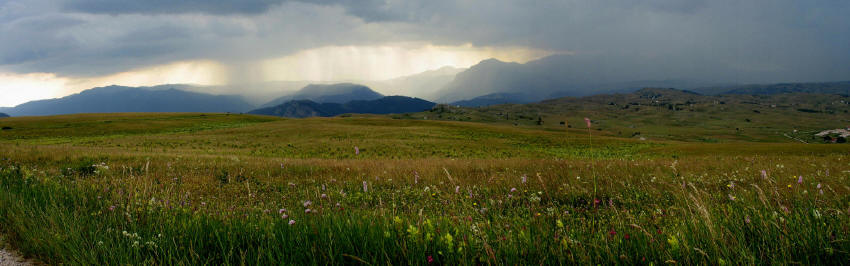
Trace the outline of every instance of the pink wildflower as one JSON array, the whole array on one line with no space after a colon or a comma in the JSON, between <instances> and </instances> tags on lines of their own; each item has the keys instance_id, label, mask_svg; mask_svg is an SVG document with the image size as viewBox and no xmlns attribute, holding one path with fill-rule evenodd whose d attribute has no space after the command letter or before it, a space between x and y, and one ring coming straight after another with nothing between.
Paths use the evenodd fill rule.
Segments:
<instances>
[{"instance_id":1,"label":"pink wildflower","mask_svg":"<svg viewBox=\"0 0 850 266\"><path fill-rule=\"evenodd\" d=\"M290 225L290 226L295 224L297 222L294 220L289 220L288 224Z\"/></svg>"},{"instance_id":2,"label":"pink wildflower","mask_svg":"<svg viewBox=\"0 0 850 266\"><path fill-rule=\"evenodd\" d=\"M761 176L763 179L767 179L767 174L766 170L761 170Z\"/></svg>"},{"instance_id":3,"label":"pink wildflower","mask_svg":"<svg viewBox=\"0 0 850 266\"><path fill-rule=\"evenodd\" d=\"M358 155L359 155L360 151L358 147L356 145L354 148L355 150L355 154Z\"/></svg>"},{"instance_id":4,"label":"pink wildflower","mask_svg":"<svg viewBox=\"0 0 850 266\"><path fill-rule=\"evenodd\" d=\"M279 214L282 214L287 211L285 208L281 208L279 211Z\"/></svg>"},{"instance_id":5,"label":"pink wildflower","mask_svg":"<svg viewBox=\"0 0 850 266\"><path fill-rule=\"evenodd\" d=\"M799 175L797 183L800 184L804 183L803 182L803 178L804 177L800 176Z\"/></svg>"},{"instance_id":6,"label":"pink wildflower","mask_svg":"<svg viewBox=\"0 0 850 266\"><path fill-rule=\"evenodd\" d=\"M585 121L588 128L591 128L591 120L589 118L585 117L584 120Z\"/></svg>"}]
</instances>

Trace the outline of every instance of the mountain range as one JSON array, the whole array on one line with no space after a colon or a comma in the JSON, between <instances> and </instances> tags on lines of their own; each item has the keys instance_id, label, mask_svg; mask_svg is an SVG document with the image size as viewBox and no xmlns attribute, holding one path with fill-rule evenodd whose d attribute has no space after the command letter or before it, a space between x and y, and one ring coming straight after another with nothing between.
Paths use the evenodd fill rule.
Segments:
<instances>
[{"instance_id":1,"label":"mountain range","mask_svg":"<svg viewBox=\"0 0 850 266\"><path fill-rule=\"evenodd\" d=\"M317 116L329 117L347 113L378 114L390 114L426 111L436 104L422 99L403 96L388 96L373 100L356 100L343 103L320 103L310 100L292 100L276 106L262 108L248 112L254 114L301 118Z\"/></svg>"},{"instance_id":2,"label":"mountain range","mask_svg":"<svg viewBox=\"0 0 850 266\"><path fill-rule=\"evenodd\" d=\"M5 117L9 117L9 115L4 113L0 113L0 118Z\"/></svg>"},{"instance_id":3,"label":"mountain range","mask_svg":"<svg viewBox=\"0 0 850 266\"><path fill-rule=\"evenodd\" d=\"M232 86L199 86L180 84L171 84L149 87L108 86L95 88L61 98L28 102L14 107L0 108L0 112L15 116L118 112L245 112L256 109L276 108L288 104L277 111L263 111L269 114L289 114L285 116L302 117L311 114L322 116L349 112L394 113L402 110L392 106L375 109L362 108L362 104L392 104L396 102L373 101L385 97L368 86L380 87L382 92L408 92L407 96L418 95L425 99L454 106L477 107L505 104L535 103L548 99L616 93L630 93L646 87L658 87L688 89L706 95L735 94L767 95L789 93L850 94L850 81L836 82L761 84L743 85L675 79L637 79L641 77L659 77L653 73L638 71L635 66L621 66L614 64L590 63L602 59L591 56L553 55L522 64L489 59L481 62L467 69L447 67L386 81L367 82L369 86L351 83L325 84L308 84L302 81L294 82L267 82L238 88L246 95L214 95L209 93L224 93L238 89ZM293 88L306 84L297 91ZM257 85L259 89L249 89Z\"/></svg>"},{"instance_id":4,"label":"mountain range","mask_svg":"<svg viewBox=\"0 0 850 266\"><path fill-rule=\"evenodd\" d=\"M241 96L221 95L213 95L186 91L170 87L166 89L162 86L154 87L138 87L109 86L90 89L79 93L56 99L41 100L28 102L5 110L11 116L27 116L84 113L140 112L243 112L254 107L245 101Z\"/></svg>"}]
</instances>

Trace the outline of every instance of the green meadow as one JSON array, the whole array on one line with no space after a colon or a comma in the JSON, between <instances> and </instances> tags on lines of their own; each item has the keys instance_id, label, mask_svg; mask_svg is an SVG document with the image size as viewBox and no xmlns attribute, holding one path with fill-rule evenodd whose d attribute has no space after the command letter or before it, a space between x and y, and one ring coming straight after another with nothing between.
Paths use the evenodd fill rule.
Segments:
<instances>
[{"instance_id":1,"label":"green meadow","mask_svg":"<svg viewBox=\"0 0 850 266\"><path fill-rule=\"evenodd\" d=\"M409 116L353 116L299 119L230 114L138 114L132 113L0 118L0 161L0 238L27 256L48 264L258 265L319 264L509 265L524 264L700 264L723 265L756 264L850 264L850 145L803 144L763 129L758 137L724 137L725 131L662 123L647 126L653 137L642 140L625 131L633 121L610 116L601 130L581 128L572 117L572 127L503 122L488 123L427 120Z\"/></svg>"}]
</instances>

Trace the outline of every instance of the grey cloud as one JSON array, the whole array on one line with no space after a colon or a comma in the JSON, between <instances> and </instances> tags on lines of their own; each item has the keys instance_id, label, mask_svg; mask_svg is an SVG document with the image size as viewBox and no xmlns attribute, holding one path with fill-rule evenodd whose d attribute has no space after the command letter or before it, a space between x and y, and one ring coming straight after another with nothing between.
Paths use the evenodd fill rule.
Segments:
<instances>
[{"instance_id":1,"label":"grey cloud","mask_svg":"<svg viewBox=\"0 0 850 266\"><path fill-rule=\"evenodd\" d=\"M520 46L593 55L624 65L651 69L650 73L658 77L749 82L776 81L808 81L846 79L850 76L848 45L850 41L850 2L835 0L798 1L794 0L693 0L564 0L556 1L528 0L457 1L451 0L408 1L390 0L225 0L141 1L119 0L43 0L21 1L11 0L0 4L0 64L16 71L44 71L75 75L94 75L180 60L212 59L239 66L249 65L252 60L284 55L304 49L327 45L376 44L401 41L419 41L448 45L471 43L482 46Z\"/></svg>"},{"instance_id":2,"label":"grey cloud","mask_svg":"<svg viewBox=\"0 0 850 266\"><path fill-rule=\"evenodd\" d=\"M218 1L196 0L147 0L143 1L135 0L71 0L62 4L63 8L69 11L98 14L168 14L191 13L228 14L253 14L262 13L268 10L270 6L282 2L281 0L222 0Z\"/></svg>"}]
</instances>

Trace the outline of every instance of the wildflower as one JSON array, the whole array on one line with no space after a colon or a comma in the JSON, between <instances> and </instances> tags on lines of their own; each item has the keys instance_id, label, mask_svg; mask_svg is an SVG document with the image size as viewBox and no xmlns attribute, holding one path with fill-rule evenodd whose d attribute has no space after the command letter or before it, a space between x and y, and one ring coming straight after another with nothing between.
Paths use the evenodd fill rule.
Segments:
<instances>
[{"instance_id":1,"label":"wildflower","mask_svg":"<svg viewBox=\"0 0 850 266\"><path fill-rule=\"evenodd\" d=\"M613 199L610 199L609 197L608 203L610 207L613 207L614 206Z\"/></svg>"},{"instance_id":2,"label":"wildflower","mask_svg":"<svg viewBox=\"0 0 850 266\"><path fill-rule=\"evenodd\" d=\"M736 187L735 186L734 181L731 181L727 186L727 187L732 188Z\"/></svg>"},{"instance_id":3,"label":"wildflower","mask_svg":"<svg viewBox=\"0 0 850 266\"><path fill-rule=\"evenodd\" d=\"M290 226L295 224L297 222L294 220L289 220L288 224L290 225Z\"/></svg>"},{"instance_id":4,"label":"wildflower","mask_svg":"<svg viewBox=\"0 0 850 266\"><path fill-rule=\"evenodd\" d=\"M324 184L322 184L322 191L325 191L326 189L326 185Z\"/></svg>"},{"instance_id":5,"label":"wildflower","mask_svg":"<svg viewBox=\"0 0 850 266\"><path fill-rule=\"evenodd\" d=\"M414 180L415 182L413 183L418 184L419 175L417 171L414 171Z\"/></svg>"},{"instance_id":6,"label":"wildflower","mask_svg":"<svg viewBox=\"0 0 850 266\"><path fill-rule=\"evenodd\" d=\"M585 117L584 120L585 121L588 128L591 128L591 120L589 118Z\"/></svg>"},{"instance_id":7,"label":"wildflower","mask_svg":"<svg viewBox=\"0 0 850 266\"><path fill-rule=\"evenodd\" d=\"M731 201L735 201L736 197L731 194L728 194L728 196Z\"/></svg>"},{"instance_id":8,"label":"wildflower","mask_svg":"<svg viewBox=\"0 0 850 266\"><path fill-rule=\"evenodd\" d=\"M564 226L563 222L561 221L563 220L558 219L556 222L557 227L559 228L563 228Z\"/></svg>"},{"instance_id":9,"label":"wildflower","mask_svg":"<svg viewBox=\"0 0 850 266\"><path fill-rule=\"evenodd\" d=\"M749 216L747 216L749 215L745 216L745 220L744 220L746 224L750 224L751 220Z\"/></svg>"},{"instance_id":10,"label":"wildflower","mask_svg":"<svg viewBox=\"0 0 850 266\"><path fill-rule=\"evenodd\" d=\"M819 190L819 194L823 195L824 194L823 190Z\"/></svg>"},{"instance_id":11,"label":"wildflower","mask_svg":"<svg viewBox=\"0 0 850 266\"><path fill-rule=\"evenodd\" d=\"M309 209L305 209L305 213L310 213L311 211L311 209L307 208Z\"/></svg>"},{"instance_id":12,"label":"wildflower","mask_svg":"<svg viewBox=\"0 0 850 266\"><path fill-rule=\"evenodd\" d=\"M612 228L609 232L609 235L613 237L614 236L618 233Z\"/></svg>"},{"instance_id":13,"label":"wildflower","mask_svg":"<svg viewBox=\"0 0 850 266\"><path fill-rule=\"evenodd\" d=\"M110 211L115 211L113 210L117 207L114 205L111 206L107 209Z\"/></svg>"},{"instance_id":14,"label":"wildflower","mask_svg":"<svg viewBox=\"0 0 850 266\"><path fill-rule=\"evenodd\" d=\"M363 191L366 192L368 191L368 186L366 181L363 181L362 186L363 184Z\"/></svg>"},{"instance_id":15,"label":"wildflower","mask_svg":"<svg viewBox=\"0 0 850 266\"><path fill-rule=\"evenodd\" d=\"M321 198L323 199L327 199L328 195L327 197L327 194L323 194L325 193L321 194Z\"/></svg>"},{"instance_id":16,"label":"wildflower","mask_svg":"<svg viewBox=\"0 0 850 266\"><path fill-rule=\"evenodd\" d=\"M312 202L310 200L306 200L305 202L304 200L303 206L306 208L310 206L311 204L312 206Z\"/></svg>"},{"instance_id":17,"label":"wildflower","mask_svg":"<svg viewBox=\"0 0 850 266\"><path fill-rule=\"evenodd\" d=\"M816 187L817 189L821 189L822 187L822 186L819 182Z\"/></svg>"},{"instance_id":18,"label":"wildflower","mask_svg":"<svg viewBox=\"0 0 850 266\"><path fill-rule=\"evenodd\" d=\"M598 199L594 199L593 203L594 205L594 206L599 204L601 201Z\"/></svg>"},{"instance_id":19,"label":"wildflower","mask_svg":"<svg viewBox=\"0 0 850 266\"><path fill-rule=\"evenodd\" d=\"M789 183L787 186L788 189L791 189L792 187L791 183L790 185Z\"/></svg>"},{"instance_id":20,"label":"wildflower","mask_svg":"<svg viewBox=\"0 0 850 266\"><path fill-rule=\"evenodd\" d=\"M513 193L517 191L517 189L515 188L511 188L510 192Z\"/></svg>"},{"instance_id":21,"label":"wildflower","mask_svg":"<svg viewBox=\"0 0 850 266\"><path fill-rule=\"evenodd\" d=\"M521 180L523 184L527 183L527 176L525 175L524 174L521 178Z\"/></svg>"},{"instance_id":22,"label":"wildflower","mask_svg":"<svg viewBox=\"0 0 850 266\"><path fill-rule=\"evenodd\" d=\"M800 184L804 183L803 182L803 178L804 177L800 176L799 175L797 183Z\"/></svg>"},{"instance_id":23,"label":"wildflower","mask_svg":"<svg viewBox=\"0 0 850 266\"><path fill-rule=\"evenodd\" d=\"M434 260L432 256L430 255L428 256L427 257L427 261L430 265L431 262L432 264Z\"/></svg>"},{"instance_id":24,"label":"wildflower","mask_svg":"<svg viewBox=\"0 0 850 266\"><path fill-rule=\"evenodd\" d=\"M279 214L282 214L287 211L285 208L281 208L279 211Z\"/></svg>"},{"instance_id":25,"label":"wildflower","mask_svg":"<svg viewBox=\"0 0 850 266\"><path fill-rule=\"evenodd\" d=\"M334 205L338 208L341 206L339 202L338 202Z\"/></svg>"},{"instance_id":26,"label":"wildflower","mask_svg":"<svg viewBox=\"0 0 850 266\"><path fill-rule=\"evenodd\" d=\"M356 146L354 147L355 151L355 155L359 155L360 151L358 147Z\"/></svg>"},{"instance_id":27,"label":"wildflower","mask_svg":"<svg viewBox=\"0 0 850 266\"><path fill-rule=\"evenodd\" d=\"M460 186L456 186L455 188L455 192L456 194L459 193Z\"/></svg>"},{"instance_id":28,"label":"wildflower","mask_svg":"<svg viewBox=\"0 0 850 266\"><path fill-rule=\"evenodd\" d=\"M286 214L282 214L281 217L283 219L287 219L289 216Z\"/></svg>"},{"instance_id":29,"label":"wildflower","mask_svg":"<svg viewBox=\"0 0 850 266\"><path fill-rule=\"evenodd\" d=\"M767 179L767 174L766 170L761 170L761 176L763 179Z\"/></svg>"}]
</instances>

